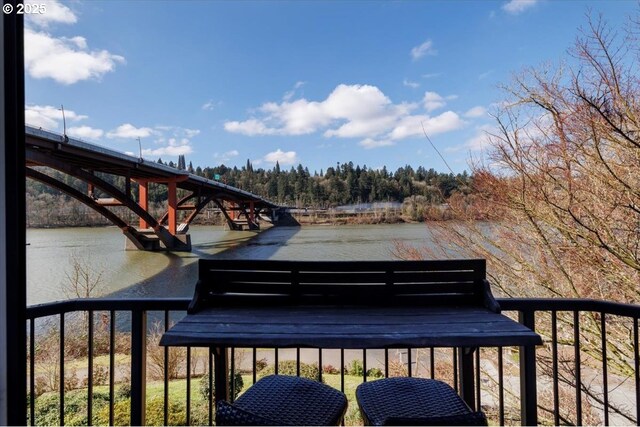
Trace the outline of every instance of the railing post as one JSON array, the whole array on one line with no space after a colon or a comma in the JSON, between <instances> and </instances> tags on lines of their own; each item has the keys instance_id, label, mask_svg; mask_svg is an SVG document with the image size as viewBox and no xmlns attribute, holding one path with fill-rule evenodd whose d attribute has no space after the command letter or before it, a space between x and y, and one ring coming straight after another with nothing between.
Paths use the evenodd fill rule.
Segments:
<instances>
[{"instance_id":1,"label":"railing post","mask_svg":"<svg viewBox=\"0 0 640 427\"><path fill-rule=\"evenodd\" d=\"M536 373L536 367L535 346L522 346L519 348L520 376L521 402L521 425L537 425L537 396ZM535 313L533 310L519 311L519 322L535 332Z\"/></svg>"},{"instance_id":2,"label":"railing post","mask_svg":"<svg viewBox=\"0 0 640 427\"><path fill-rule=\"evenodd\" d=\"M142 310L132 310L131 341L131 413L130 424L136 426L141 426L145 425L146 406L146 341L147 319L147 312Z\"/></svg>"},{"instance_id":3,"label":"railing post","mask_svg":"<svg viewBox=\"0 0 640 427\"><path fill-rule=\"evenodd\" d=\"M473 351L480 351L475 348L458 348L459 381L460 393L462 397L472 410L476 410L475 403L474 365L473 356Z\"/></svg>"}]
</instances>

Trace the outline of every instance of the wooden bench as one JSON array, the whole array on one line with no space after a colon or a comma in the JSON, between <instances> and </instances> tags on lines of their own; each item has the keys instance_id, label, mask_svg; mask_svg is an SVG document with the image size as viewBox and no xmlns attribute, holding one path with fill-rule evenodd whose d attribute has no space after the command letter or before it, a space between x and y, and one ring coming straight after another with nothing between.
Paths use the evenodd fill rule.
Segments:
<instances>
[{"instance_id":1,"label":"wooden bench","mask_svg":"<svg viewBox=\"0 0 640 427\"><path fill-rule=\"evenodd\" d=\"M461 260L413 261L288 261L266 260L199 260L199 274L194 297L188 309L190 315L207 308L234 305L304 305L423 306L483 307L497 313L501 310L491 291L486 276L486 262L480 259Z\"/></svg>"}]
</instances>

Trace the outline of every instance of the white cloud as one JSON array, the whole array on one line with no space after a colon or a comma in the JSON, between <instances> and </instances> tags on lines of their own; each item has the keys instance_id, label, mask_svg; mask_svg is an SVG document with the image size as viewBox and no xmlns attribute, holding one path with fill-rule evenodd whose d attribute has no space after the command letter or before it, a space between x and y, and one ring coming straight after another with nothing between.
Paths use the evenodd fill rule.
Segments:
<instances>
[{"instance_id":1,"label":"white cloud","mask_svg":"<svg viewBox=\"0 0 640 427\"><path fill-rule=\"evenodd\" d=\"M77 22L77 18L75 14L71 9L55 0L49 0L45 2L41 0L28 0L24 1L25 8L27 4L31 7L41 8L40 4L45 6L44 13L35 13L25 14L25 24L45 28L53 23L68 24L73 24Z\"/></svg>"},{"instance_id":2,"label":"white cloud","mask_svg":"<svg viewBox=\"0 0 640 427\"><path fill-rule=\"evenodd\" d=\"M168 141L168 145L154 149L143 149L142 152L143 156L171 156L176 157L180 155L184 155L189 154L193 152L193 150L188 139L184 138L179 140L175 138L170 138Z\"/></svg>"},{"instance_id":3,"label":"white cloud","mask_svg":"<svg viewBox=\"0 0 640 427\"><path fill-rule=\"evenodd\" d=\"M226 162L230 160L234 157L237 157L239 154L238 150L231 150L221 154L219 153L214 153L214 158L218 161L222 163Z\"/></svg>"},{"instance_id":4,"label":"white cloud","mask_svg":"<svg viewBox=\"0 0 640 427\"><path fill-rule=\"evenodd\" d=\"M61 84L68 85L76 83L80 81L100 78L105 74L114 70L117 64L125 63L124 57L112 54L105 50L89 50L86 41L83 37L57 38L45 32L25 28L24 32L25 42L25 68L30 76L37 79L50 78Z\"/></svg>"},{"instance_id":5,"label":"white cloud","mask_svg":"<svg viewBox=\"0 0 640 427\"><path fill-rule=\"evenodd\" d=\"M104 135L104 131L100 129L96 129L88 126L80 126L78 127L71 127L67 129L67 134L70 136L79 138L84 139L91 139L95 140L99 139Z\"/></svg>"},{"instance_id":6,"label":"white cloud","mask_svg":"<svg viewBox=\"0 0 640 427\"><path fill-rule=\"evenodd\" d=\"M202 110L211 111L218 107L222 105L222 101L215 101L212 99L209 100L201 106L201 108Z\"/></svg>"},{"instance_id":7,"label":"white cloud","mask_svg":"<svg viewBox=\"0 0 640 427\"><path fill-rule=\"evenodd\" d=\"M415 115L404 117L391 132L389 136L394 140L398 140L423 135L425 131L429 136L437 134L444 133L458 129L464 126L465 122L455 113L451 111L447 111L437 116L433 117L426 115Z\"/></svg>"},{"instance_id":8,"label":"white cloud","mask_svg":"<svg viewBox=\"0 0 640 427\"><path fill-rule=\"evenodd\" d=\"M27 105L25 108L25 118L26 124L36 127L40 127L44 129L53 130L57 130L63 121L63 117L61 109L58 107L51 106ZM71 110L65 109L64 115L66 120L73 122L85 119L89 117L85 115L80 115Z\"/></svg>"},{"instance_id":9,"label":"white cloud","mask_svg":"<svg viewBox=\"0 0 640 427\"><path fill-rule=\"evenodd\" d=\"M445 99L440 95L435 92L431 92L427 91L423 98L423 104L426 111L430 112L437 109L441 108L446 105Z\"/></svg>"},{"instance_id":10,"label":"white cloud","mask_svg":"<svg viewBox=\"0 0 640 427\"><path fill-rule=\"evenodd\" d=\"M489 71L484 72L478 75L478 79L481 80L485 79L491 75L492 73L493 75L493 70L489 70Z\"/></svg>"},{"instance_id":11,"label":"white cloud","mask_svg":"<svg viewBox=\"0 0 640 427\"><path fill-rule=\"evenodd\" d=\"M421 123L425 123L433 134L457 129L466 123L455 113L449 111L434 117L427 114L412 114L414 110L419 109L421 105L426 113L444 106L447 100L456 99L455 95L444 97L434 92L426 92L422 104L403 102L395 105L379 88L369 85L348 85L340 84L322 101L311 101L304 99L279 103L269 102L256 109L256 116L244 121L229 121L224 124L225 130L250 136L263 135L300 135L321 132L328 138L363 138L359 145L367 148L388 145L395 141L422 134Z\"/></svg>"},{"instance_id":12,"label":"white cloud","mask_svg":"<svg viewBox=\"0 0 640 427\"><path fill-rule=\"evenodd\" d=\"M465 146L469 151L480 151L490 146L491 144L490 139L485 130L479 132L473 137L466 141Z\"/></svg>"},{"instance_id":13,"label":"white cloud","mask_svg":"<svg viewBox=\"0 0 640 427\"><path fill-rule=\"evenodd\" d=\"M183 130L187 138L192 138L200 134L200 130L196 129L192 129L184 128Z\"/></svg>"},{"instance_id":14,"label":"white cloud","mask_svg":"<svg viewBox=\"0 0 640 427\"><path fill-rule=\"evenodd\" d=\"M33 78L38 79L50 78L61 84L68 85L84 80L99 79L106 73L114 71L117 65L125 62L124 57L110 53L106 50L90 50L86 38L81 36L65 37L54 36L50 31L50 27L55 24L75 24L78 19L75 13L67 6L55 0L44 1L40 0L27 0L25 7L37 8L46 7L44 13L33 13L25 15L24 45L25 43L24 55L26 72Z\"/></svg>"},{"instance_id":15,"label":"white cloud","mask_svg":"<svg viewBox=\"0 0 640 427\"><path fill-rule=\"evenodd\" d=\"M502 9L508 13L513 14L519 14L532 7L536 4L538 0L511 0L504 4L503 3Z\"/></svg>"},{"instance_id":16,"label":"white cloud","mask_svg":"<svg viewBox=\"0 0 640 427\"><path fill-rule=\"evenodd\" d=\"M428 79L438 77L442 74L440 73L425 73L427 74L422 74L422 78Z\"/></svg>"},{"instance_id":17,"label":"white cloud","mask_svg":"<svg viewBox=\"0 0 640 427\"><path fill-rule=\"evenodd\" d=\"M176 126L159 125L154 127L155 133L161 134L167 132L172 136L176 138L181 138L185 137L190 139L200 134L201 131L198 129L192 129Z\"/></svg>"},{"instance_id":18,"label":"white cloud","mask_svg":"<svg viewBox=\"0 0 640 427\"><path fill-rule=\"evenodd\" d=\"M411 57L416 60L426 55L436 55L438 51L434 49L432 40L429 39L420 45L413 48L410 53Z\"/></svg>"},{"instance_id":19,"label":"white cloud","mask_svg":"<svg viewBox=\"0 0 640 427\"><path fill-rule=\"evenodd\" d=\"M307 83L303 81L299 81L297 82L296 82L293 88L285 93L283 96L283 100L285 101L289 101L295 94L298 89L302 87Z\"/></svg>"},{"instance_id":20,"label":"white cloud","mask_svg":"<svg viewBox=\"0 0 640 427\"><path fill-rule=\"evenodd\" d=\"M157 148L142 148L143 156L176 156L190 154L194 152L191 139L200 134L200 130L196 129L185 128L180 126L166 125L159 125L152 128L147 127L137 128L130 124L126 124L119 127L114 131L110 132L107 137L111 134L116 134L121 138L132 138L154 136L153 142ZM145 141L141 142L144 147Z\"/></svg>"},{"instance_id":21,"label":"white cloud","mask_svg":"<svg viewBox=\"0 0 640 427\"><path fill-rule=\"evenodd\" d=\"M271 152L265 155L261 160L267 163L275 164L277 162L281 165L292 165L299 162L296 152L292 151L284 152L280 149L278 149L274 152Z\"/></svg>"},{"instance_id":22,"label":"white cloud","mask_svg":"<svg viewBox=\"0 0 640 427\"><path fill-rule=\"evenodd\" d=\"M490 138L490 134L495 134L496 128L492 126L488 125L477 127L475 135L470 138L466 140L464 144L447 148L446 151L451 152L455 152L459 151L464 150L472 152L481 151L491 146Z\"/></svg>"},{"instance_id":23,"label":"white cloud","mask_svg":"<svg viewBox=\"0 0 640 427\"><path fill-rule=\"evenodd\" d=\"M484 107L480 106L475 106L464 113L464 117L471 118L476 118L486 116L487 112L487 111Z\"/></svg>"},{"instance_id":24,"label":"white cloud","mask_svg":"<svg viewBox=\"0 0 640 427\"><path fill-rule=\"evenodd\" d=\"M274 134L278 131L276 129L268 128L262 121L255 119L251 119L244 121L233 121L225 122L224 125L225 130L231 133L236 133L243 134L248 136L265 135Z\"/></svg>"},{"instance_id":25,"label":"white cloud","mask_svg":"<svg viewBox=\"0 0 640 427\"><path fill-rule=\"evenodd\" d=\"M409 80L405 78L403 81L403 85L407 87L416 88L417 88L421 85L419 83L412 81Z\"/></svg>"},{"instance_id":26,"label":"white cloud","mask_svg":"<svg viewBox=\"0 0 640 427\"><path fill-rule=\"evenodd\" d=\"M131 124L127 123L117 127L117 128L111 131L106 134L107 138L113 139L117 138L122 139L126 139L145 138L150 136L154 134L154 130L148 127L137 128Z\"/></svg>"},{"instance_id":27,"label":"white cloud","mask_svg":"<svg viewBox=\"0 0 640 427\"><path fill-rule=\"evenodd\" d=\"M358 145L365 148L365 149L369 149L381 147L386 146L391 146L397 144L393 141L388 139L380 140L376 140L371 138L367 138L359 142Z\"/></svg>"}]
</instances>

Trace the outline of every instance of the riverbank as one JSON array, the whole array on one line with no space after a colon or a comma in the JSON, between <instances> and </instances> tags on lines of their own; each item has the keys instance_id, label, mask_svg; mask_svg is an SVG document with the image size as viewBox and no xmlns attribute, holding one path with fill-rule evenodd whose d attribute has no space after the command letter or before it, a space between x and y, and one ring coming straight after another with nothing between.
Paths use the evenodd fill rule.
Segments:
<instances>
[{"instance_id":1,"label":"riverbank","mask_svg":"<svg viewBox=\"0 0 640 427\"><path fill-rule=\"evenodd\" d=\"M322 225L330 225L334 226L343 225L364 225L418 223L423 222L414 220L398 211L390 212L379 211L371 212L346 212L325 210L306 213L296 213L291 216L301 225L311 226ZM114 226L104 218L91 216L92 217L83 216L82 221L65 221L60 219L53 223L47 224L36 222L27 223L27 229L48 229L71 228L100 228ZM197 217L192 224L202 226L225 226L225 219L220 215L214 215Z\"/></svg>"}]
</instances>

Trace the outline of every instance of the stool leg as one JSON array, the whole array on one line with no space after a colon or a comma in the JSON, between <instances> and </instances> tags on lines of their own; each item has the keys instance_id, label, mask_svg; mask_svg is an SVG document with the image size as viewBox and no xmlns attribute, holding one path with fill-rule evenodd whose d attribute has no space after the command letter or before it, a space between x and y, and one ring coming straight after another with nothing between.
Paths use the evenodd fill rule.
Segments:
<instances>
[{"instance_id":1,"label":"stool leg","mask_svg":"<svg viewBox=\"0 0 640 427\"><path fill-rule=\"evenodd\" d=\"M475 411L475 392L474 369L473 352L478 349L474 347L475 348L459 348L458 352L460 371L459 379L460 383L460 393L463 399L472 410Z\"/></svg>"}]
</instances>

